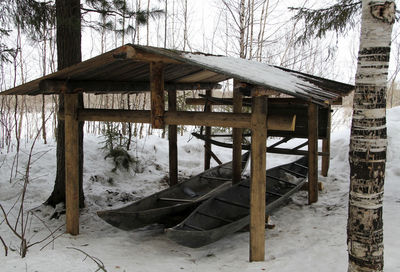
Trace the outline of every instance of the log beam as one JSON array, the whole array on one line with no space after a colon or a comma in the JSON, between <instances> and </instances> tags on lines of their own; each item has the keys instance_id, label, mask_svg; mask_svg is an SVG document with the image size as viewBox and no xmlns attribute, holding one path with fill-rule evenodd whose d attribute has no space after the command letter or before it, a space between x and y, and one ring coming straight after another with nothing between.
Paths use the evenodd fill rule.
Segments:
<instances>
[{"instance_id":1,"label":"log beam","mask_svg":"<svg viewBox=\"0 0 400 272\"><path fill-rule=\"evenodd\" d=\"M136 61L151 62L175 63L182 63L179 61L175 60L172 58L162 56L157 54L153 54L149 52L144 51L143 49L135 48L129 45L126 45L114 50L113 55L114 59L131 59Z\"/></svg>"},{"instance_id":2,"label":"log beam","mask_svg":"<svg viewBox=\"0 0 400 272\"><path fill-rule=\"evenodd\" d=\"M66 211L66 232L75 235L79 235L79 159L79 132L78 109L78 94L66 94L64 97L65 125L65 167Z\"/></svg>"},{"instance_id":3,"label":"log beam","mask_svg":"<svg viewBox=\"0 0 400 272\"><path fill-rule=\"evenodd\" d=\"M326 138L322 140L322 152L324 152L328 154L328 155L322 157L321 174L322 176L327 177L328 175L329 168L330 162L330 146L331 126L331 111L329 107L328 117Z\"/></svg>"},{"instance_id":4,"label":"log beam","mask_svg":"<svg viewBox=\"0 0 400 272\"><path fill-rule=\"evenodd\" d=\"M169 125L168 128L169 150L169 185L172 186L178 183L178 163L177 140L177 125ZM176 91L168 91L168 111L171 112L176 112L177 106L176 99L177 99L176 95Z\"/></svg>"},{"instance_id":5,"label":"log beam","mask_svg":"<svg viewBox=\"0 0 400 272\"><path fill-rule=\"evenodd\" d=\"M82 92L99 94L108 93L131 93L146 92L150 91L150 82L124 81L96 80L67 80L45 79L40 82L39 89L47 94L64 93L68 90L69 92L78 93ZM219 89L223 86L219 84L209 83L164 83L164 90L168 91L173 90L187 90L210 89Z\"/></svg>"},{"instance_id":6,"label":"log beam","mask_svg":"<svg viewBox=\"0 0 400 272\"><path fill-rule=\"evenodd\" d=\"M308 141L308 175L308 199L309 205L318 201L318 107L315 103L310 103L308 109L308 136L309 134Z\"/></svg>"},{"instance_id":7,"label":"log beam","mask_svg":"<svg viewBox=\"0 0 400 272\"><path fill-rule=\"evenodd\" d=\"M212 148L211 144L209 141L205 141L204 163L204 170L206 170L210 168L211 158L211 154ZM211 134L211 128L210 126L206 126L205 129L205 135L206 139L210 140ZM212 107L208 100L207 102L206 100L205 104L205 112L212 112ZM206 90L206 96L212 96L212 91L213 90L210 89Z\"/></svg>"},{"instance_id":8,"label":"log beam","mask_svg":"<svg viewBox=\"0 0 400 272\"><path fill-rule=\"evenodd\" d=\"M207 100L213 105L233 105L233 98L222 98L212 97L209 97L205 98L186 98L185 103L188 105L204 105L205 101ZM268 104L287 104L306 105L309 103L308 102L302 99L296 98L268 98ZM243 106L251 106L251 98L243 98Z\"/></svg>"},{"instance_id":9,"label":"log beam","mask_svg":"<svg viewBox=\"0 0 400 272\"><path fill-rule=\"evenodd\" d=\"M222 162L215 154L211 149L206 149L209 148L205 145L206 152L208 152L215 161L220 165L222 164Z\"/></svg>"},{"instance_id":10,"label":"log beam","mask_svg":"<svg viewBox=\"0 0 400 272\"><path fill-rule=\"evenodd\" d=\"M164 94L164 68L162 62L150 62L150 81L151 103L151 121L152 127L156 129L160 129L164 128L164 113L165 109Z\"/></svg>"},{"instance_id":11,"label":"log beam","mask_svg":"<svg viewBox=\"0 0 400 272\"><path fill-rule=\"evenodd\" d=\"M308 156L308 153L309 154L307 150L302 150L283 148L279 148L271 146L272 147L267 147L267 153L272 153L289 155L293 155ZM226 148L233 148L233 144L227 143L222 142L211 139L210 138L210 143L214 144L214 145ZM206 141L205 137L197 133L192 133L193 136L200 139ZM242 145L242 149L245 150L251 150L251 146L249 145ZM318 156L322 156L327 155L327 153L321 152L317 152Z\"/></svg>"},{"instance_id":12,"label":"log beam","mask_svg":"<svg viewBox=\"0 0 400 272\"><path fill-rule=\"evenodd\" d=\"M252 136L251 171L250 204L250 261L264 261L265 257L265 213L266 169L266 150L267 128L267 122L266 117L267 109L266 96L259 96L253 98L252 116L251 121Z\"/></svg>"},{"instance_id":13,"label":"log beam","mask_svg":"<svg viewBox=\"0 0 400 272\"><path fill-rule=\"evenodd\" d=\"M242 163L241 159L242 147L242 129L240 128L233 128L232 132L233 134L233 140L232 161L232 165L233 169L232 176L232 183L235 184L240 182L241 180L241 168ZM234 80L233 103L233 112L236 113L242 113L242 103L243 97L242 95L236 86L237 82L235 81Z\"/></svg>"},{"instance_id":14,"label":"log beam","mask_svg":"<svg viewBox=\"0 0 400 272\"><path fill-rule=\"evenodd\" d=\"M251 128L251 114L245 113L197 112L188 112L179 111L175 112L164 112L164 122L168 125L185 125L208 126L242 128ZM78 117L80 121L94 121L117 122L147 123L151 123L150 111L142 110L135 111L133 110L120 110L98 109L83 109L79 111ZM272 115L268 117L268 130L273 130L294 131L295 114L283 118L278 115ZM275 121L275 118L281 119L281 123ZM63 113L60 113L60 117L62 118ZM276 127L277 124L280 127Z\"/></svg>"}]
</instances>

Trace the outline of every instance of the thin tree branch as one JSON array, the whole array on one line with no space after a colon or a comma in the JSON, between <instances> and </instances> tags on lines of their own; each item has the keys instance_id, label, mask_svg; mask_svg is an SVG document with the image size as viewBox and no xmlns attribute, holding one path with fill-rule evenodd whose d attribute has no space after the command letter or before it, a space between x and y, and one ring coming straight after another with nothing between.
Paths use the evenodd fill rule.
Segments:
<instances>
[{"instance_id":1,"label":"thin tree branch","mask_svg":"<svg viewBox=\"0 0 400 272\"><path fill-rule=\"evenodd\" d=\"M8 254L8 248L5 242L1 236L0 235L0 239L4 247L5 251L5 256L9 255Z\"/></svg>"},{"instance_id":2,"label":"thin tree branch","mask_svg":"<svg viewBox=\"0 0 400 272\"><path fill-rule=\"evenodd\" d=\"M80 249L73 247L66 247L69 249L73 249L78 251L82 253L87 257L94 261L98 266L98 269L95 271L101 271L99 270L106 272L107 272L106 268L105 268L104 264L101 260L96 257L94 257L90 255L84 251Z\"/></svg>"}]
</instances>

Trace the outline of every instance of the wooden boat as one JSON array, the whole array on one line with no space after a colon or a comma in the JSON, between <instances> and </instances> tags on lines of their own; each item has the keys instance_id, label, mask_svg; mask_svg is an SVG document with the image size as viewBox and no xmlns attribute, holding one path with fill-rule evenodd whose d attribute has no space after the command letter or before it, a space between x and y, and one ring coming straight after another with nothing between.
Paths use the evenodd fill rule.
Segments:
<instances>
[{"instance_id":1,"label":"wooden boat","mask_svg":"<svg viewBox=\"0 0 400 272\"><path fill-rule=\"evenodd\" d=\"M192 211L201 202L221 191L232 186L232 161L207 170L198 175L171 187L151 195L121 208L111 210L97 211L98 216L110 224L121 229L130 230L148 225L154 223L161 223L167 226L173 226L178 223ZM248 152L242 155L242 172L246 167L250 156Z\"/></svg>"},{"instance_id":2,"label":"wooden boat","mask_svg":"<svg viewBox=\"0 0 400 272\"><path fill-rule=\"evenodd\" d=\"M199 205L186 219L176 226L165 230L167 236L179 244L189 247L196 248L212 243L225 236L240 230L249 225L250 215L250 180L248 179L218 194ZM304 157L294 162L275 167L266 171L267 180L266 187L266 214L269 215L275 209L284 203L290 196L301 188L306 181L308 169L307 167L308 163L307 158Z\"/></svg>"}]
</instances>

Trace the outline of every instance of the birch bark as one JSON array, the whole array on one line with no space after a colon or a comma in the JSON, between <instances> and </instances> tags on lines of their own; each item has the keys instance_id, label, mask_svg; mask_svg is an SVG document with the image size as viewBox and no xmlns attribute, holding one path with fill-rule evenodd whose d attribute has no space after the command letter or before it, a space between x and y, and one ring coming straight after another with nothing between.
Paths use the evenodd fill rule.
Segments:
<instances>
[{"instance_id":1,"label":"birch bark","mask_svg":"<svg viewBox=\"0 0 400 272\"><path fill-rule=\"evenodd\" d=\"M347 232L348 236L349 272L358 271L366 272L373 271L383 271L383 222L382 218L383 210L383 199L387 143L386 122L386 88L390 51L392 27L395 17L395 6L394 1L380 1L362 0L362 21L355 90L349 154L350 174L349 209Z\"/></svg>"}]
</instances>

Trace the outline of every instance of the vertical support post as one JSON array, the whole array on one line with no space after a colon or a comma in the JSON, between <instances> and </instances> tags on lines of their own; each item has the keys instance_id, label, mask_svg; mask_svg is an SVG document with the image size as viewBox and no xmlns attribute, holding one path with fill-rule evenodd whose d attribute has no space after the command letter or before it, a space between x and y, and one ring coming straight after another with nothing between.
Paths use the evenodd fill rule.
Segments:
<instances>
[{"instance_id":1,"label":"vertical support post","mask_svg":"<svg viewBox=\"0 0 400 272\"><path fill-rule=\"evenodd\" d=\"M172 186L178 183L178 163L177 140L177 125L168 125L169 152L169 185ZM172 90L168 90L168 111L171 112L176 112L177 108L177 100L176 91Z\"/></svg>"},{"instance_id":2,"label":"vertical support post","mask_svg":"<svg viewBox=\"0 0 400 272\"><path fill-rule=\"evenodd\" d=\"M242 147L242 128L232 128L233 136L233 151L232 156L233 180L233 184L239 183L241 179L241 169L242 163L241 159ZM234 79L233 100L233 113L242 113L242 108L243 98L238 88L238 82Z\"/></svg>"},{"instance_id":3,"label":"vertical support post","mask_svg":"<svg viewBox=\"0 0 400 272\"><path fill-rule=\"evenodd\" d=\"M211 127L205 127L205 137L207 141L205 141L204 160L204 170L206 170L210 168L211 157L211 153L210 152L212 149L211 142L209 141L211 137ZM212 107L208 101L207 100L205 107L205 112L212 112ZM212 91L213 90L209 89L207 90L206 91L206 95L207 97L212 96Z\"/></svg>"},{"instance_id":4,"label":"vertical support post","mask_svg":"<svg viewBox=\"0 0 400 272\"><path fill-rule=\"evenodd\" d=\"M151 102L151 120L153 128L160 129L164 127L164 113L165 109L164 94L164 77L163 62L150 62L150 80Z\"/></svg>"},{"instance_id":5,"label":"vertical support post","mask_svg":"<svg viewBox=\"0 0 400 272\"><path fill-rule=\"evenodd\" d=\"M313 103L309 103L308 108L308 199L309 205L318 201L318 140L318 106Z\"/></svg>"},{"instance_id":6,"label":"vertical support post","mask_svg":"<svg viewBox=\"0 0 400 272\"><path fill-rule=\"evenodd\" d=\"M266 171L266 150L267 128L267 101L266 96L253 97L252 104L251 126L252 132L251 151L251 176L250 199L250 261L264 261L265 257L265 215Z\"/></svg>"},{"instance_id":7,"label":"vertical support post","mask_svg":"<svg viewBox=\"0 0 400 272\"><path fill-rule=\"evenodd\" d=\"M327 132L326 138L322 140L322 152L327 153L327 155L323 156L322 157L321 175L327 178L329 169L330 161L330 148L331 128L331 108L329 105L328 111L327 130L326 134Z\"/></svg>"},{"instance_id":8,"label":"vertical support post","mask_svg":"<svg viewBox=\"0 0 400 272\"><path fill-rule=\"evenodd\" d=\"M65 127L65 178L66 200L66 232L74 235L79 235L79 133L78 110L78 94L65 94L64 97Z\"/></svg>"}]
</instances>

